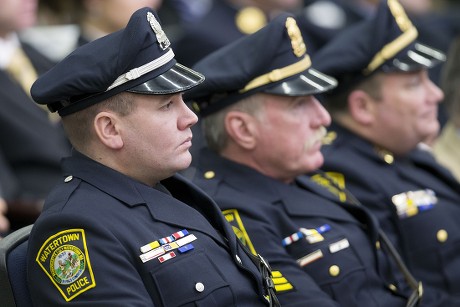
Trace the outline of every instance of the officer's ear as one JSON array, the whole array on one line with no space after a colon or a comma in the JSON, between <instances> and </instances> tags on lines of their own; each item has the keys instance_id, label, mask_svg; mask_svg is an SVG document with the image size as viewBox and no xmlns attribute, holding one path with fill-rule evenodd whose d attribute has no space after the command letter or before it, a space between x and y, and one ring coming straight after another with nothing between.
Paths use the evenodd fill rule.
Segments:
<instances>
[{"instance_id":1,"label":"officer's ear","mask_svg":"<svg viewBox=\"0 0 460 307\"><path fill-rule=\"evenodd\" d=\"M226 130L229 136L235 143L244 148L248 150L254 148L256 144L257 136L258 131L255 117L247 113L241 111L233 110L227 113L224 120Z\"/></svg>"},{"instance_id":2,"label":"officer's ear","mask_svg":"<svg viewBox=\"0 0 460 307\"><path fill-rule=\"evenodd\" d=\"M113 113L104 111L98 113L95 117L93 123L94 128L97 136L101 143L108 147L112 149L119 149L123 147L123 140L119 131L119 119L117 115Z\"/></svg>"},{"instance_id":3,"label":"officer's ear","mask_svg":"<svg viewBox=\"0 0 460 307\"><path fill-rule=\"evenodd\" d=\"M348 109L349 113L355 122L361 125L367 126L373 122L374 116L376 109L376 103L374 99L365 91L360 89L356 89L349 94L348 99Z\"/></svg>"}]
</instances>

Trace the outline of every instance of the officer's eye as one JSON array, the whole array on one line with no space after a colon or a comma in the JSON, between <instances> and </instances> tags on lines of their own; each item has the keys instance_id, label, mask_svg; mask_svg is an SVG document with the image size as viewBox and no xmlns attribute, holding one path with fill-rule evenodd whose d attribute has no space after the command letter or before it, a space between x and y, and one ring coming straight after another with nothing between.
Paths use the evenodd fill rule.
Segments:
<instances>
[{"instance_id":1,"label":"officer's eye","mask_svg":"<svg viewBox=\"0 0 460 307\"><path fill-rule=\"evenodd\" d=\"M169 101L168 103L163 106L164 109L169 110L171 107L173 103L173 101Z\"/></svg>"},{"instance_id":2,"label":"officer's eye","mask_svg":"<svg viewBox=\"0 0 460 307\"><path fill-rule=\"evenodd\" d=\"M417 74L412 74L408 79L406 84L411 87L415 87L418 86L423 83L422 80L422 76L421 76Z\"/></svg>"}]
</instances>

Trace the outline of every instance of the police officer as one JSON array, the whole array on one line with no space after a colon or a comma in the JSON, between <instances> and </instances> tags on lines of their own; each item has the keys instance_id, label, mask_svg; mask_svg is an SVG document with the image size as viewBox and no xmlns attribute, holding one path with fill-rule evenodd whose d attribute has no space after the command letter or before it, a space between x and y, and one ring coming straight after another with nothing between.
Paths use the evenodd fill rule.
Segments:
<instances>
[{"instance_id":1,"label":"police officer","mask_svg":"<svg viewBox=\"0 0 460 307\"><path fill-rule=\"evenodd\" d=\"M326 126L330 123L330 116L313 95L326 92L336 85L336 80L313 68L300 32L292 15L282 14L264 28L217 51L196 64L195 69L203 72L206 78L202 86L193 89L185 96L193 102L204 118L203 127L209 148L200 153L194 181L215 199L238 236L254 254L262 253L272 266L275 286L280 302L289 305L309 306L337 304L341 306L404 306L416 303L419 285L405 269L403 273L394 267L399 255L387 252L391 247L380 234L378 222L367 211L352 200L342 201L347 192L338 187L324 188L302 174L319 169L323 161L320 149ZM426 298L427 306L441 306L441 302Z\"/></svg>"},{"instance_id":2,"label":"police officer","mask_svg":"<svg viewBox=\"0 0 460 307\"><path fill-rule=\"evenodd\" d=\"M134 13L126 28L80 47L35 82L32 88L32 96L38 104L45 104L53 111L58 111L74 148L72 156L63 161L64 178L48 197L42 214L34 225L29 242L27 274L32 298L35 306L98 305L113 306L256 306L276 303L270 284L269 269L261 260L244 251L214 202L188 182L174 173L188 166L191 159L189 151L192 137L190 127L198 120L181 98L182 93L204 81L202 75L177 63L169 41L159 22L157 13L144 7Z\"/></svg>"},{"instance_id":3,"label":"police officer","mask_svg":"<svg viewBox=\"0 0 460 307\"><path fill-rule=\"evenodd\" d=\"M332 174L339 185L346 187L378 218L382 227L407 261L415 276L428 286L434 287L458 300L460 293L460 226L458 222L460 215L460 186L449 171L439 165L428 151L421 144L437 135L439 128L437 117L437 107L444 94L428 77L428 69L445 60L444 54L418 41L416 29L396 0L381 1L376 18L360 24L345 32L316 54L315 61L322 70L338 79L339 87L324 97L332 116L333 125L330 134L330 145L323 147L325 158L324 169Z\"/></svg>"}]
</instances>

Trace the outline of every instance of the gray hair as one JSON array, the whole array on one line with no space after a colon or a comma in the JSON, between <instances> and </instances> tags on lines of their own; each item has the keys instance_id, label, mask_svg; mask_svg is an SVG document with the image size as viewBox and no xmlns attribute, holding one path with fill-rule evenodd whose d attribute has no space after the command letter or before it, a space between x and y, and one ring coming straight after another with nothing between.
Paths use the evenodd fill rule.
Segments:
<instances>
[{"instance_id":1,"label":"gray hair","mask_svg":"<svg viewBox=\"0 0 460 307\"><path fill-rule=\"evenodd\" d=\"M225 118L228 113L232 111L240 111L257 117L260 113L262 104L264 100L262 95L258 94L254 94L241 100L240 101L221 110L204 118L202 123L205 138L209 148L219 153L228 145L229 136L225 128Z\"/></svg>"}]
</instances>

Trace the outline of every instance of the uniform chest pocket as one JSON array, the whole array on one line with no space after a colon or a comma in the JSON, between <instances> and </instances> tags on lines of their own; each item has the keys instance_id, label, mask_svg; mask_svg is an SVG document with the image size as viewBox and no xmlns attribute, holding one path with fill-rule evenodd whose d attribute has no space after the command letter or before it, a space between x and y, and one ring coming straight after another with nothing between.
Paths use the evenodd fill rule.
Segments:
<instances>
[{"instance_id":1,"label":"uniform chest pocket","mask_svg":"<svg viewBox=\"0 0 460 307\"><path fill-rule=\"evenodd\" d=\"M156 270L150 272L154 283L158 291L163 306L210 306L221 305L222 302L228 302L227 306L235 305L234 301L234 297L229 285L213 262L202 252L197 252L192 255L171 261L166 262L156 268Z\"/></svg>"},{"instance_id":2,"label":"uniform chest pocket","mask_svg":"<svg viewBox=\"0 0 460 307\"><path fill-rule=\"evenodd\" d=\"M290 252L296 259L298 264L311 276L315 279L318 284L322 285L339 282L351 274L359 271L363 272L364 268L359 257L346 238L340 237L336 237L313 244L306 242L297 242L291 246Z\"/></svg>"}]
</instances>

